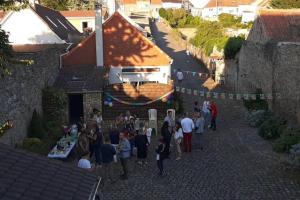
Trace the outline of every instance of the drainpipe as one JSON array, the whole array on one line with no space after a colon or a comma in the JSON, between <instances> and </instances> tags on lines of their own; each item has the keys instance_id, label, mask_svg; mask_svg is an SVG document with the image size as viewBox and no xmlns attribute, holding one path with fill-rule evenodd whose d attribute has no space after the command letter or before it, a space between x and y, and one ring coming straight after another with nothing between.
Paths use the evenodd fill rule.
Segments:
<instances>
[{"instance_id":1,"label":"drainpipe","mask_svg":"<svg viewBox=\"0 0 300 200\"><path fill-rule=\"evenodd\" d=\"M69 45L68 46L65 53L61 54L60 57L60 65L59 63L60 66L60 70L62 67L62 59L64 55L68 54L70 49L73 44L74 43L65 43Z\"/></svg>"}]
</instances>

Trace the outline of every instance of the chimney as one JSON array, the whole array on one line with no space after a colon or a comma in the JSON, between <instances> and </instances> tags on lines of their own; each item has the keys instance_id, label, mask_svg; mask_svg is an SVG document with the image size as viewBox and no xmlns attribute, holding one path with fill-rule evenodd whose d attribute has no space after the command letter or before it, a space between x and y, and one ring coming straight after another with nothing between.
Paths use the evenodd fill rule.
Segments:
<instances>
[{"instance_id":1,"label":"chimney","mask_svg":"<svg viewBox=\"0 0 300 200\"><path fill-rule=\"evenodd\" d=\"M40 2L37 0L29 0L29 4L33 7L35 7L35 4L38 4Z\"/></svg>"},{"instance_id":2,"label":"chimney","mask_svg":"<svg viewBox=\"0 0 300 200\"><path fill-rule=\"evenodd\" d=\"M104 66L103 49L103 36L102 19L102 4L100 3L98 3L95 8L96 10L95 28L96 40L96 55L97 67L102 67Z\"/></svg>"}]
</instances>

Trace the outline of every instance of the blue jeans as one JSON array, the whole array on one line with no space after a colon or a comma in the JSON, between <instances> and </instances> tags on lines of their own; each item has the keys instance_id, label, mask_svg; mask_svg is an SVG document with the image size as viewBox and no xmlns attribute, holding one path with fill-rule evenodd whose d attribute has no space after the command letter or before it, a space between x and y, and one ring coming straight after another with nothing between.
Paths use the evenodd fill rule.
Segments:
<instances>
[{"instance_id":1,"label":"blue jeans","mask_svg":"<svg viewBox=\"0 0 300 200\"><path fill-rule=\"evenodd\" d=\"M216 119L217 118L213 117L211 119L211 127L209 127L213 130L216 130Z\"/></svg>"}]
</instances>

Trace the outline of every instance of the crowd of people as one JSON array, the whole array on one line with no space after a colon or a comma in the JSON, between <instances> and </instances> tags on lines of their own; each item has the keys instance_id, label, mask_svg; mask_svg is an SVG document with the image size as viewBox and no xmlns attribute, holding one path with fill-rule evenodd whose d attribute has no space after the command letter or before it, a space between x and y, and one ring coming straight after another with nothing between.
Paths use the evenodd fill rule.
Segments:
<instances>
[{"instance_id":1,"label":"crowd of people","mask_svg":"<svg viewBox=\"0 0 300 200\"><path fill-rule=\"evenodd\" d=\"M130 111L127 111L126 114L122 114L115 119L114 123L110 124L109 131L103 131L103 121L100 114L93 114L87 122L82 120L77 125L79 130L78 145L78 167L90 170L101 167L104 171L104 179L114 182L112 172L112 163L119 161L122 168L122 172L121 179L128 179L128 159L136 157L136 164L143 166L147 166L148 162L147 163L148 148L151 143L152 128L150 128L148 123L141 120L135 115L131 115ZM175 147L176 160L180 160L184 152L188 153L192 151L192 134L203 134L205 130L209 129L216 130L216 126L217 108L214 102L204 101L201 108L195 101L194 114L192 118L187 112L176 119L174 111L168 111L167 115L164 119L160 131L161 137L159 137L157 145L155 149L157 165L160 175L164 175L164 159L170 159L171 147ZM93 166L91 161L95 161Z\"/></svg>"}]
</instances>

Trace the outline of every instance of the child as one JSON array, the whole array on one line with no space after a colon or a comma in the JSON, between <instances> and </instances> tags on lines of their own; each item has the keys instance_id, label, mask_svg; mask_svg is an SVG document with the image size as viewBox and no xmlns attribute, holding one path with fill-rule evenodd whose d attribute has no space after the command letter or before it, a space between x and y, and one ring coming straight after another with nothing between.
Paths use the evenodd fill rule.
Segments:
<instances>
[{"instance_id":1,"label":"child","mask_svg":"<svg viewBox=\"0 0 300 200\"><path fill-rule=\"evenodd\" d=\"M149 145L151 141L152 129L153 128L150 128L148 123L146 123L145 126L146 130L146 134L148 141Z\"/></svg>"},{"instance_id":2,"label":"child","mask_svg":"<svg viewBox=\"0 0 300 200\"><path fill-rule=\"evenodd\" d=\"M163 139L161 139L163 138L159 139L157 148L156 149L157 157L156 155L157 164L159 171L159 175L163 175L163 161L165 158L165 144Z\"/></svg>"}]
</instances>

